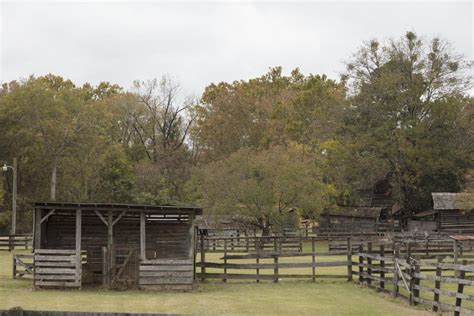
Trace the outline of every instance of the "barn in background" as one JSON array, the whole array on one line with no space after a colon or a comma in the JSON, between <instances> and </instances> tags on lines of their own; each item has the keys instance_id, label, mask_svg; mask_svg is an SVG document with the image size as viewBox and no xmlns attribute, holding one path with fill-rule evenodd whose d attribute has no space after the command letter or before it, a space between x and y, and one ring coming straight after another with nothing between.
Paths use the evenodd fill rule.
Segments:
<instances>
[{"instance_id":1,"label":"barn in background","mask_svg":"<svg viewBox=\"0 0 474 316\"><path fill-rule=\"evenodd\" d=\"M433 210L436 212L435 219L437 223L439 233L454 234L463 234L467 233L470 234L474 233L474 194L466 193L455 193L438 192L432 193L433 203Z\"/></svg>"},{"instance_id":2,"label":"barn in background","mask_svg":"<svg viewBox=\"0 0 474 316\"><path fill-rule=\"evenodd\" d=\"M202 215L202 209L191 207L159 206L124 204L64 203L36 203L34 207L34 288L64 287L77 288L87 285L101 285L107 288L176 289L191 290L194 284L195 228L195 215Z\"/></svg>"}]
</instances>

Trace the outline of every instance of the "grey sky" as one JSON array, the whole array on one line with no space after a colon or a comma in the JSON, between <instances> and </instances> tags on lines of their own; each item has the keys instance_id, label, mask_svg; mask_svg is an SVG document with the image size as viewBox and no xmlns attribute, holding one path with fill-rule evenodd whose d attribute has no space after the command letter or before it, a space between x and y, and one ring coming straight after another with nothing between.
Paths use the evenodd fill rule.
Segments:
<instances>
[{"instance_id":1,"label":"grey sky","mask_svg":"<svg viewBox=\"0 0 474 316\"><path fill-rule=\"evenodd\" d=\"M365 39L399 37L408 29L429 37L437 35L449 40L457 50L469 59L473 60L473 5L471 1L465 2L332 2L258 2L225 3L199 2L186 3L154 2L22 2L2 1L0 7L0 83L33 75L53 73L72 79L75 83L110 81L129 88L134 79L148 79L169 73L181 82L184 93L199 96L205 86L212 82L246 79L265 73L270 66L282 65L286 73L297 66L305 73L324 73L335 78L345 69L343 64Z\"/></svg>"}]
</instances>

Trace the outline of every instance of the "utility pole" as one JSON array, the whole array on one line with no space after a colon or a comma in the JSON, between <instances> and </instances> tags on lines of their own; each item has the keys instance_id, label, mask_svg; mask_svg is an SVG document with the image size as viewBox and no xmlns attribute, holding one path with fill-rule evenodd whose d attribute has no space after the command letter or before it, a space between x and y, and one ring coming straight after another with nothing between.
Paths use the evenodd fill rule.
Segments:
<instances>
[{"instance_id":1,"label":"utility pole","mask_svg":"<svg viewBox=\"0 0 474 316\"><path fill-rule=\"evenodd\" d=\"M15 236L16 232L16 225L17 197L17 168L18 170L17 162L17 158L13 158L13 167L11 166L7 166L5 163L2 168L3 172L7 172L9 168L13 170L13 185L12 204L12 222L10 234Z\"/></svg>"},{"instance_id":2,"label":"utility pole","mask_svg":"<svg viewBox=\"0 0 474 316\"><path fill-rule=\"evenodd\" d=\"M16 234L16 225L17 205L17 168L18 170L17 161L17 157L13 158L13 187L12 208L12 221L11 234L14 235Z\"/></svg>"}]
</instances>

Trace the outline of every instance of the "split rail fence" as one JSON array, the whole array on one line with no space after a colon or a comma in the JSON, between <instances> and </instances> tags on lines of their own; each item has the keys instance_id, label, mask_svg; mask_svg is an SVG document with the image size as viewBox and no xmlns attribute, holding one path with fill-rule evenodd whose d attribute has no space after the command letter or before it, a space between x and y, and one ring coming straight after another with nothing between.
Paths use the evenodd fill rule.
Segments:
<instances>
[{"instance_id":1,"label":"split rail fence","mask_svg":"<svg viewBox=\"0 0 474 316\"><path fill-rule=\"evenodd\" d=\"M220 279L226 282L230 279L262 281L266 280L277 282L281 279L309 278L314 281L318 278L338 278L351 279L352 251L329 252L317 251L316 242L322 240L314 237L240 237L239 243L246 246L239 249L235 247L235 238L223 237L219 238L219 247L207 251L209 239L214 242L215 238L200 237L200 261L195 264L201 270L195 275L203 282L209 279ZM339 269L336 273L328 274L317 273L318 268L325 268L336 267L346 267L343 270ZM211 253L214 257L212 261L207 261L206 253ZM223 254L216 263L217 253ZM303 246L305 242L308 249L304 251ZM353 249L350 245L346 249ZM319 261L322 257L325 261ZM350 243L350 238L346 242Z\"/></svg>"},{"instance_id":2,"label":"split rail fence","mask_svg":"<svg viewBox=\"0 0 474 316\"><path fill-rule=\"evenodd\" d=\"M385 245L379 245L375 248L370 242L365 249L363 245L359 246L357 255L358 261L352 263L357 269L351 273L357 276L359 283L364 284L379 291L390 293L395 297L399 297L414 305L421 303L430 306L434 312L454 312L454 315L474 315L474 267L469 259L473 259L474 255L470 254L455 255L451 253L443 253L433 246L432 253L426 254L426 249L421 249L421 254L416 251L415 245L408 244L405 248L408 252L402 253L400 244L396 244L393 251L386 251ZM453 260L462 260L461 263L453 262Z\"/></svg>"},{"instance_id":3,"label":"split rail fence","mask_svg":"<svg viewBox=\"0 0 474 316\"><path fill-rule=\"evenodd\" d=\"M27 249L31 247L32 241L32 235L0 235L0 251L11 251L17 247L21 247L25 249Z\"/></svg>"},{"instance_id":4,"label":"split rail fence","mask_svg":"<svg viewBox=\"0 0 474 316\"><path fill-rule=\"evenodd\" d=\"M221 253L225 251L227 253L234 253L266 251L274 251L274 240L276 239L278 244L277 245L279 252L301 252L303 244L304 238L295 236L295 237L278 236L278 237L273 236L269 237L252 236L246 237L211 237L201 236L203 242L198 243L198 251L204 248L207 253Z\"/></svg>"}]
</instances>

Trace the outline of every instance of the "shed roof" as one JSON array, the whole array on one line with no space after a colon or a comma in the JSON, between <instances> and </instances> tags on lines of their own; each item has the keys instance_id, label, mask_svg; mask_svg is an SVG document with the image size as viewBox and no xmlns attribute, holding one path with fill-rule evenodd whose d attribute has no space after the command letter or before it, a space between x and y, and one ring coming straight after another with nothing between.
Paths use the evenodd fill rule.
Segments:
<instances>
[{"instance_id":1,"label":"shed roof","mask_svg":"<svg viewBox=\"0 0 474 316\"><path fill-rule=\"evenodd\" d=\"M193 213L200 216L203 212L202 208L186 206L153 205L131 204L103 203L77 203L55 202L38 202L34 204L34 209L45 209L50 210L54 209L63 210L101 211L115 211L120 212L125 210L128 211L141 211L145 210L149 213L157 213L161 214L166 213Z\"/></svg>"},{"instance_id":2,"label":"shed roof","mask_svg":"<svg viewBox=\"0 0 474 316\"><path fill-rule=\"evenodd\" d=\"M472 235L454 235L452 236L448 236L452 239L458 241L474 241L474 236Z\"/></svg>"},{"instance_id":3,"label":"shed roof","mask_svg":"<svg viewBox=\"0 0 474 316\"><path fill-rule=\"evenodd\" d=\"M433 209L438 210L469 210L474 209L474 194L466 193L459 193L437 192L432 193L433 203Z\"/></svg>"}]
</instances>

